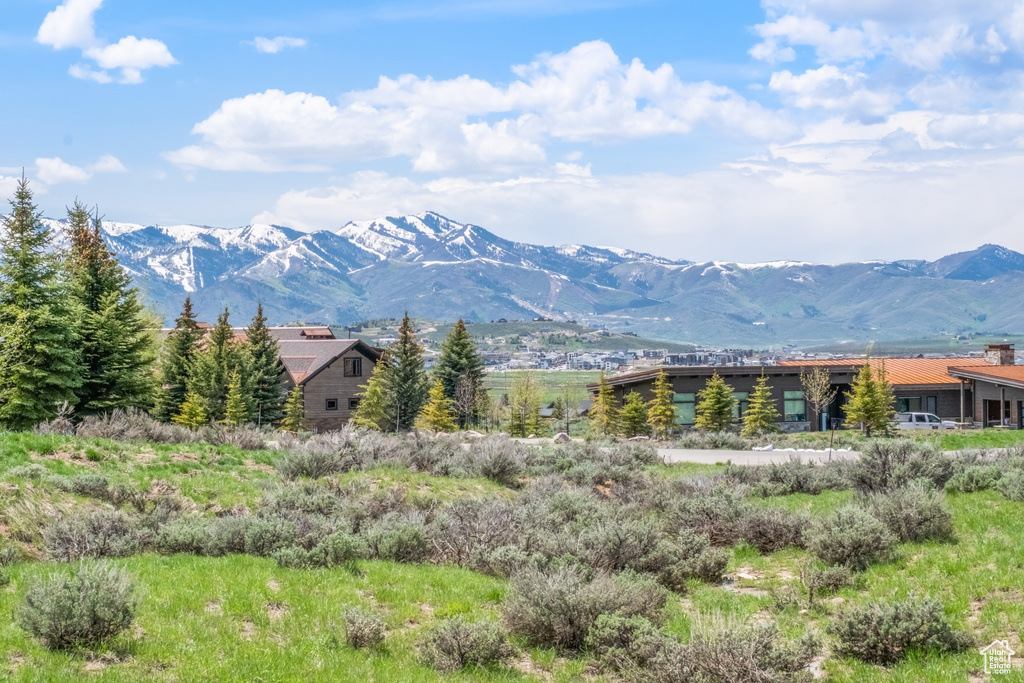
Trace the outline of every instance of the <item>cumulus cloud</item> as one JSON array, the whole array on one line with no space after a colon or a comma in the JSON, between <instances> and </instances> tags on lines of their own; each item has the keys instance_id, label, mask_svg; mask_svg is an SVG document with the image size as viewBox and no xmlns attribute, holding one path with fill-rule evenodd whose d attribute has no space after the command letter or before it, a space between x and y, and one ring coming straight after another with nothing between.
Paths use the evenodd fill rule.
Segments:
<instances>
[{"instance_id":1,"label":"cumulus cloud","mask_svg":"<svg viewBox=\"0 0 1024 683\"><path fill-rule=\"evenodd\" d=\"M279 36L274 38L257 37L249 43L253 45L258 52L269 54L276 54L286 49L306 47L307 43L306 39L283 36Z\"/></svg>"},{"instance_id":2,"label":"cumulus cloud","mask_svg":"<svg viewBox=\"0 0 1024 683\"><path fill-rule=\"evenodd\" d=\"M875 92L866 87L867 75L863 73L844 71L832 65L825 65L818 69L808 70L803 75L795 75L787 70L773 74L769 84L770 89L781 93L795 106L802 109L820 108L829 111L841 111L849 113L861 113L871 116L879 116L891 112L902 99L901 95L892 91Z\"/></svg>"},{"instance_id":3,"label":"cumulus cloud","mask_svg":"<svg viewBox=\"0 0 1024 683\"><path fill-rule=\"evenodd\" d=\"M76 166L63 161L60 157L36 159L36 176L40 181L49 185L71 182L81 183L89 180L98 173L112 173L123 172L127 170L117 158L111 155L105 155L95 162L84 167Z\"/></svg>"},{"instance_id":4,"label":"cumulus cloud","mask_svg":"<svg viewBox=\"0 0 1024 683\"><path fill-rule=\"evenodd\" d=\"M74 64L68 69L72 77L103 83L111 83L116 79L107 72L120 70L118 81L127 84L142 83L142 71L155 67L165 67L177 63L165 44L159 40L127 36L110 45L96 37L95 33L94 14L101 7L103 0L65 0L63 4L47 14L37 33L36 41L58 50L77 48L81 50L83 58L94 62L98 70L87 63Z\"/></svg>"},{"instance_id":5,"label":"cumulus cloud","mask_svg":"<svg viewBox=\"0 0 1024 683\"><path fill-rule=\"evenodd\" d=\"M302 167L317 168L340 161L408 156L416 171L484 170L498 172L545 163L545 146L552 141L614 141L688 133L702 123L754 139L769 139L793 133L789 123L731 90L708 82L684 83L667 63L651 71L637 59L624 64L606 42L583 43L564 53L540 55L534 62L512 68L517 78L505 86L466 76L441 81L410 75L380 79L376 88L348 93L337 104L317 94L271 90L225 101L211 116L195 125L192 132L202 137L202 143L167 153L165 157L180 165L223 169L274 170Z\"/></svg>"}]
</instances>

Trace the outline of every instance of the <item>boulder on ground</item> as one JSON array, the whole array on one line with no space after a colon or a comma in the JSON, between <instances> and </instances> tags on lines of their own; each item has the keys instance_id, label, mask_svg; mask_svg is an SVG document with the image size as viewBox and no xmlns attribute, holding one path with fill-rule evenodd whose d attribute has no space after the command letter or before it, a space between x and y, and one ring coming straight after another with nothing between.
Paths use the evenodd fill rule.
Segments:
<instances>
[{"instance_id":1,"label":"boulder on ground","mask_svg":"<svg viewBox=\"0 0 1024 683\"><path fill-rule=\"evenodd\" d=\"M468 430L462 433L464 436L470 438L481 438L485 435L477 431L473 430Z\"/></svg>"},{"instance_id":2,"label":"boulder on ground","mask_svg":"<svg viewBox=\"0 0 1024 683\"><path fill-rule=\"evenodd\" d=\"M553 439L553 443L567 443L571 441L571 437L566 433L562 432L557 434Z\"/></svg>"},{"instance_id":3,"label":"boulder on ground","mask_svg":"<svg viewBox=\"0 0 1024 683\"><path fill-rule=\"evenodd\" d=\"M628 441L649 441L650 437L643 435L638 435L640 436L635 436L628 439Z\"/></svg>"}]
</instances>

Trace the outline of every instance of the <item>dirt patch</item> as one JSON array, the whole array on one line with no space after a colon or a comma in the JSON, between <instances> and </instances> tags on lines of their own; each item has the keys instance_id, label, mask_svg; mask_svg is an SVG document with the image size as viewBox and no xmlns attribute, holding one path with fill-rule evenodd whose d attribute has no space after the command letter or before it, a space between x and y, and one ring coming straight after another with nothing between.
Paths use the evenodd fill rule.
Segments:
<instances>
[{"instance_id":1,"label":"dirt patch","mask_svg":"<svg viewBox=\"0 0 1024 683\"><path fill-rule=\"evenodd\" d=\"M748 567L740 567L735 571L733 575L736 579L759 580L763 578L763 575L752 568Z\"/></svg>"},{"instance_id":2,"label":"dirt patch","mask_svg":"<svg viewBox=\"0 0 1024 683\"><path fill-rule=\"evenodd\" d=\"M172 463L193 462L198 463L200 459L198 455L191 453L183 453L179 452L171 455L170 458Z\"/></svg>"},{"instance_id":3,"label":"dirt patch","mask_svg":"<svg viewBox=\"0 0 1024 683\"><path fill-rule=\"evenodd\" d=\"M27 658L23 654L19 653L11 653L8 657L9 666L12 671L16 671L20 667L27 663Z\"/></svg>"},{"instance_id":4,"label":"dirt patch","mask_svg":"<svg viewBox=\"0 0 1024 683\"><path fill-rule=\"evenodd\" d=\"M134 458L140 463L147 464L151 462L157 458L157 455L153 449L148 447L146 447L134 454Z\"/></svg>"},{"instance_id":5,"label":"dirt patch","mask_svg":"<svg viewBox=\"0 0 1024 683\"><path fill-rule=\"evenodd\" d=\"M258 463L252 460L244 460L243 463L247 469L259 471L267 473L275 473L276 471L274 467L269 465Z\"/></svg>"},{"instance_id":6,"label":"dirt patch","mask_svg":"<svg viewBox=\"0 0 1024 683\"><path fill-rule=\"evenodd\" d=\"M35 452L30 453L31 460L44 461L54 461L54 460L76 465L83 466L94 469L98 467L100 463L89 460L84 450L66 449L62 449L43 456Z\"/></svg>"},{"instance_id":7,"label":"dirt patch","mask_svg":"<svg viewBox=\"0 0 1024 683\"><path fill-rule=\"evenodd\" d=\"M84 670L88 672L97 672L105 670L109 666L129 662L133 659L129 656L119 657L113 653L108 652L97 656L90 654L84 666Z\"/></svg>"},{"instance_id":8,"label":"dirt patch","mask_svg":"<svg viewBox=\"0 0 1024 683\"><path fill-rule=\"evenodd\" d=\"M777 575L780 579L787 581L793 580L797 578L792 572L785 570L780 570Z\"/></svg>"},{"instance_id":9,"label":"dirt patch","mask_svg":"<svg viewBox=\"0 0 1024 683\"><path fill-rule=\"evenodd\" d=\"M208 613L213 614L218 616L223 615L223 609L219 602L214 601L206 603L205 610Z\"/></svg>"},{"instance_id":10,"label":"dirt patch","mask_svg":"<svg viewBox=\"0 0 1024 683\"><path fill-rule=\"evenodd\" d=\"M828 675L822 668L826 657L822 655L811 660L806 668L806 670L810 672L813 679L822 679Z\"/></svg>"},{"instance_id":11,"label":"dirt patch","mask_svg":"<svg viewBox=\"0 0 1024 683\"><path fill-rule=\"evenodd\" d=\"M276 580L270 579L267 583L267 588L273 592L278 592L280 589L280 585Z\"/></svg>"},{"instance_id":12,"label":"dirt patch","mask_svg":"<svg viewBox=\"0 0 1024 683\"><path fill-rule=\"evenodd\" d=\"M272 602L267 604L267 612L268 616L271 621L280 621L289 610L288 606L286 604L277 602Z\"/></svg>"},{"instance_id":13,"label":"dirt patch","mask_svg":"<svg viewBox=\"0 0 1024 683\"><path fill-rule=\"evenodd\" d=\"M434 608L430 605L426 603L422 603L419 605L423 614L427 617L433 617L434 613Z\"/></svg>"},{"instance_id":14,"label":"dirt patch","mask_svg":"<svg viewBox=\"0 0 1024 683\"><path fill-rule=\"evenodd\" d=\"M521 672L529 676L533 676L545 681L553 681L554 678L551 672L539 667L532 659L529 654L525 654L517 659L508 661L508 665L512 668Z\"/></svg>"},{"instance_id":15,"label":"dirt patch","mask_svg":"<svg viewBox=\"0 0 1024 683\"><path fill-rule=\"evenodd\" d=\"M256 633L256 628L253 622L247 619L243 621L240 637L243 641L251 641Z\"/></svg>"}]
</instances>

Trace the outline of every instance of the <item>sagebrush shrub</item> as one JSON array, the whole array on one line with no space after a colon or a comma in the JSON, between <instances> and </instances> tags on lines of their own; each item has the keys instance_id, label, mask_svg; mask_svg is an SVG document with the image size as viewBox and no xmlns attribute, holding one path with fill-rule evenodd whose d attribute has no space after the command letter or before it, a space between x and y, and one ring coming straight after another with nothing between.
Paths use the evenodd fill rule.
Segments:
<instances>
[{"instance_id":1,"label":"sagebrush shrub","mask_svg":"<svg viewBox=\"0 0 1024 683\"><path fill-rule=\"evenodd\" d=\"M654 573L663 585L678 592L683 592L689 579L695 578L711 583L720 582L725 568L728 563L729 555L725 550L712 547L706 535L696 533L686 529L680 529L673 537L661 541L659 549L666 561L659 567L640 566L636 569Z\"/></svg>"},{"instance_id":2,"label":"sagebrush shrub","mask_svg":"<svg viewBox=\"0 0 1024 683\"><path fill-rule=\"evenodd\" d=\"M133 554L138 550L140 543L139 533L129 516L118 510L97 510L72 516L56 520L47 527L43 535L43 542L49 556L56 561L68 562L86 558L115 557L125 557Z\"/></svg>"},{"instance_id":3,"label":"sagebrush shrub","mask_svg":"<svg viewBox=\"0 0 1024 683\"><path fill-rule=\"evenodd\" d=\"M586 648L594 657L603 669L624 674L628 678L641 678L643 670L647 669L655 659L660 656L671 643L664 633L645 618L640 616L624 617L618 614L602 614L596 620L589 630L586 641Z\"/></svg>"},{"instance_id":4,"label":"sagebrush shrub","mask_svg":"<svg viewBox=\"0 0 1024 683\"><path fill-rule=\"evenodd\" d=\"M17 612L18 622L23 629L40 640L50 649L67 649L97 645L128 628L134 619L137 604L132 583L125 570L106 563L83 563L31 583Z\"/></svg>"},{"instance_id":5,"label":"sagebrush shrub","mask_svg":"<svg viewBox=\"0 0 1024 683\"><path fill-rule=\"evenodd\" d=\"M600 615L617 613L623 617L642 616L654 623L660 623L667 592L652 579L626 572L613 577L605 573L596 573L592 580L587 580L583 571L574 566L564 566L549 572L527 570L513 577L509 593L502 605L503 618L512 633L525 639L529 644L540 647L553 647L563 650L578 650L583 647L588 633Z\"/></svg>"},{"instance_id":6,"label":"sagebrush shrub","mask_svg":"<svg viewBox=\"0 0 1024 683\"><path fill-rule=\"evenodd\" d=\"M358 649L373 647L384 641L386 631L384 622L378 614L370 610L358 606L347 610L343 613L345 638L347 644L352 647Z\"/></svg>"},{"instance_id":7,"label":"sagebrush shrub","mask_svg":"<svg viewBox=\"0 0 1024 683\"><path fill-rule=\"evenodd\" d=\"M244 516L230 515L214 519L207 527L207 544L204 550L204 554L216 557L231 554L244 554L246 550L246 535L253 518Z\"/></svg>"},{"instance_id":8,"label":"sagebrush shrub","mask_svg":"<svg viewBox=\"0 0 1024 683\"><path fill-rule=\"evenodd\" d=\"M513 651L508 642L506 632L497 624L490 622L470 622L460 616L440 621L429 629L419 642L420 657L424 664L443 672L455 671L473 666L482 666L500 662L511 656Z\"/></svg>"},{"instance_id":9,"label":"sagebrush shrub","mask_svg":"<svg viewBox=\"0 0 1024 683\"><path fill-rule=\"evenodd\" d=\"M860 507L849 505L815 520L805 534L804 540L809 551L829 565L842 565L856 571L864 570L871 564L888 561L892 556L896 540L880 521Z\"/></svg>"},{"instance_id":10,"label":"sagebrush shrub","mask_svg":"<svg viewBox=\"0 0 1024 683\"><path fill-rule=\"evenodd\" d=\"M997 488L1007 499L1015 501L1024 501L1024 471L1014 469L1006 472L1002 476L998 481Z\"/></svg>"},{"instance_id":11,"label":"sagebrush shrub","mask_svg":"<svg viewBox=\"0 0 1024 683\"><path fill-rule=\"evenodd\" d=\"M735 493L718 488L704 495L697 495L679 500L667 511L666 518L667 528L684 528L707 536L713 545L730 546L739 538L741 522L750 510L750 505Z\"/></svg>"},{"instance_id":12,"label":"sagebrush shrub","mask_svg":"<svg viewBox=\"0 0 1024 683\"><path fill-rule=\"evenodd\" d=\"M424 561L427 557L429 548L425 529L422 523L399 519L400 520L384 520L373 527L366 533L366 541L373 556L380 559L401 562L412 563Z\"/></svg>"},{"instance_id":13,"label":"sagebrush shrub","mask_svg":"<svg viewBox=\"0 0 1024 683\"><path fill-rule=\"evenodd\" d=\"M340 567L354 569L356 561L366 556L366 546L362 539L346 531L338 531L327 537L313 548L308 550L300 547L281 548L273 553L274 559L283 567L306 569Z\"/></svg>"},{"instance_id":14,"label":"sagebrush shrub","mask_svg":"<svg viewBox=\"0 0 1024 683\"><path fill-rule=\"evenodd\" d=\"M763 553L771 553L787 547L803 547L803 536L810 524L810 519L805 515L792 513L782 508L771 507L753 510L741 520L739 533L741 538Z\"/></svg>"},{"instance_id":15,"label":"sagebrush shrub","mask_svg":"<svg viewBox=\"0 0 1024 683\"><path fill-rule=\"evenodd\" d=\"M190 515L177 518L160 528L153 540L153 546L156 551L165 554L186 553L200 555L206 554L210 540L209 529L212 521L197 515Z\"/></svg>"},{"instance_id":16,"label":"sagebrush shrub","mask_svg":"<svg viewBox=\"0 0 1024 683\"><path fill-rule=\"evenodd\" d=\"M807 633L798 641L788 641L782 637L776 625L772 623L761 623L737 628L717 628L694 634L688 647L687 657L676 660L697 673L696 681L727 681L731 683L794 682L807 680L806 667L822 648L814 634ZM654 668L655 680L691 680L671 677L672 672L664 668L664 663L656 662Z\"/></svg>"},{"instance_id":17,"label":"sagebrush shrub","mask_svg":"<svg viewBox=\"0 0 1024 683\"><path fill-rule=\"evenodd\" d=\"M293 546L296 539L296 528L293 522L279 517L253 518L246 526L245 533L245 550L247 554L264 557L270 556L278 550Z\"/></svg>"},{"instance_id":18,"label":"sagebrush shrub","mask_svg":"<svg viewBox=\"0 0 1024 683\"><path fill-rule=\"evenodd\" d=\"M345 471L345 465L337 453L333 451L303 449L288 452L278 459L275 465L277 470L284 479L293 480L303 477L315 479Z\"/></svg>"},{"instance_id":19,"label":"sagebrush shrub","mask_svg":"<svg viewBox=\"0 0 1024 683\"><path fill-rule=\"evenodd\" d=\"M896 538L903 542L920 542L928 540L945 541L951 540L954 535L952 515L945 506L943 494L935 489L927 488L916 482L907 486L871 495L868 500L868 508L873 515L881 521Z\"/></svg>"},{"instance_id":20,"label":"sagebrush shrub","mask_svg":"<svg viewBox=\"0 0 1024 683\"><path fill-rule=\"evenodd\" d=\"M967 467L953 475L946 484L945 490L966 493L995 489L998 485L1003 473L998 465L975 465Z\"/></svg>"},{"instance_id":21,"label":"sagebrush shrub","mask_svg":"<svg viewBox=\"0 0 1024 683\"><path fill-rule=\"evenodd\" d=\"M931 486L941 489L953 475L954 465L952 460L932 445L904 439L877 439L868 442L858 459L850 464L850 476L855 489L868 493L906 486L917 480L926 480Z\"/></svg>"},{"instance_id":22,"label":"sagebrush shrub","mask_svg":"<svg viewBox=\"0 0 1024 683\"><path fill-rule=\"evenodd\" d=\"M517 443L508 439L485 439L471 444L470 448L474 453L479 474L500 484L510 487L515 487L519 485L519 480L523 473L526 455L522 447Z\"/></svg>"},{"instance_id":23,"label":"sagebrush shrub","mask_svg":"<svg viewBox=\"0 0 1024 683\"><path fill-rule=\"evenodd\" d=\"M842 566L822 567L808 566L801 570L801 580L808 593L808 604L813 605L815 596L834 592L844 587L851 585L853 581L853 576L849 568Z\"/></svg>"},{"instance_id":24,"label":"sagebrush shrub","mask_svg":"<svg viewBox=\"0 0 1024 683\"><path fill-rule=\"evenodd\" d=\"M828 632L836 637L838 642L836 653L874 664L891 665L900 661L911 651L952 652L964 649L973 643L969 634L955 631L945 619L942 605L936 600L909 600L891 603L875 603L853 608L837 616L828 627Z\"/></svg>"},{"instance_id":25,"label":"sagebrush shrub","mask_svg":"<svg viewBox=\"0 0 1024 683\"><path fill-rule=\"evenodd\" d=\"M22 478L37 481L41 479L49 473L48 468L36 463L16 466L7 470L5 476L9 478Z\"/></svg>"}]
</instances>

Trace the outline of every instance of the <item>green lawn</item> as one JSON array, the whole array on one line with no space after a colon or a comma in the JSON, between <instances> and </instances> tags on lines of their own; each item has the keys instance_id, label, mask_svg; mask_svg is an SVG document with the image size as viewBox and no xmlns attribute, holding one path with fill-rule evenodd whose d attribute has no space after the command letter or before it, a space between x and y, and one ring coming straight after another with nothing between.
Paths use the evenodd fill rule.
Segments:
<instances>
[{"instance_id":1,"label":"green lawn","mask_svg":"<svg viewBox=\"0 0 1024 683\"><path fill-rule=\"evenodd\" d=\"M600 371L517 370L504 372L489 372L485 374L484 385L494 399L506 393L517 377L529 373L540 382L543 388L543 402L553 402L566 385L575 389L582 393L583 398L587 398L586 385L599 381Z\"/></svg>"},{"instance_id":2,"label":"green lawn","mask_svg":"<svg viewBox=\"0 0 1024 683\"><path fill-rule=\"evenodd\" d=\"M219 558L146 554L119 561L134 576L141 598L136 627L96 653L52 653L24 634L12 618L30 578L48 574L55 565L35 560L10 568L11 582L0 594L0 680L20 681L429 681L600 680L585 657L574 658L529 648L509 665L443 676L417 663L414 643L419 633L440 618L463 613L475 619L496 619L507 582L456 567L360 560L357 570L283 570L272 560L237 555ZM1023 504L989 492L946 495L956 528L956 543L902 544L896 562L871 568L859 576L856 584L824 599L805 614L800 604L778 609L772 596L788 586L799 592L799 568L809 555L795 548L764 556L744 544L732 549L728 572L748 575L725 587L692 582L689 593L670 597L667 629L687 639L694 621L776 619L784 633L797 636L810 626L823 635L831 617L848 605L915 595L941 598L951 623L974 633L980 645L1005 637L1021 653L1018 630L1024 622ZM226 508L237 503L255 506L268 482L279 480L270 467L276 453L199 445L166 446L0 432L0 514L28 500L59 505L85 504L82 498L50 490L46 484L3 475L13 466L36 462L59 474L94 472L144 488L160 479L203 508ZM832 682L963 682L980 671L981 657L974 650L954 655L912 656L890 670L830 657L823 664ZM392 467L337 476L337 484L381 489L400 485L425 508L456 498L510 496L515 493L488 480L437 477ZM356 604L380 610L389 628L384 647L358 652L345 645L341 628L342 610ZM854 493L845 491L774 498L755 502L820 515L852 500ZM722 465L650 466L650 471L666 478L721 473ZM1024 667L1018 670L1001 681L1024 681Z\"/></svg>"}]
</instances>

